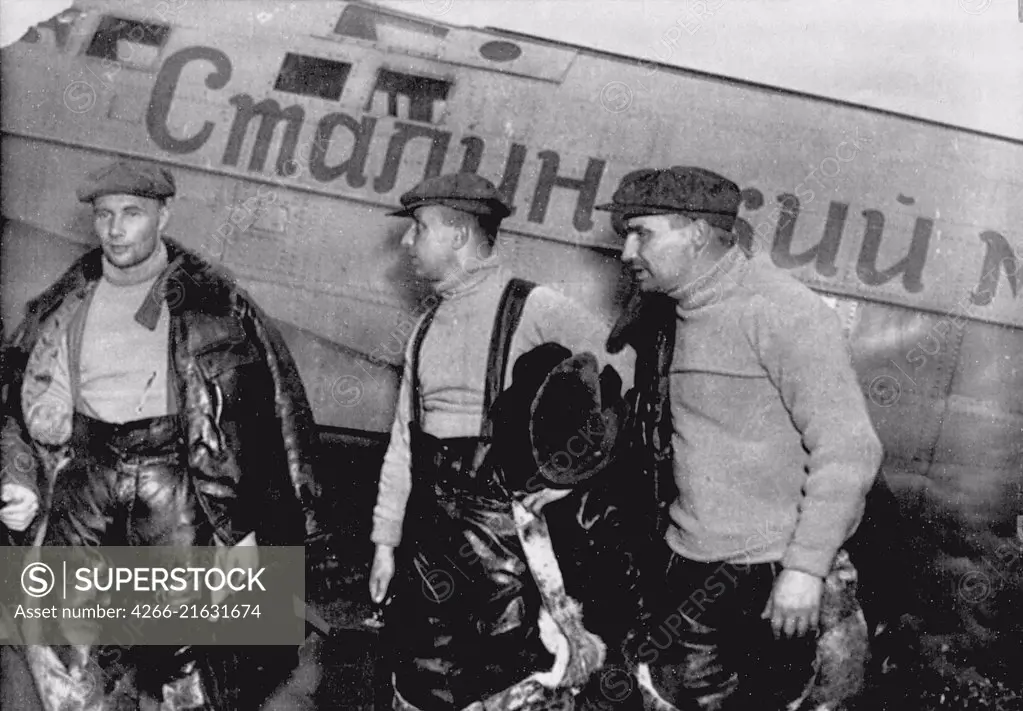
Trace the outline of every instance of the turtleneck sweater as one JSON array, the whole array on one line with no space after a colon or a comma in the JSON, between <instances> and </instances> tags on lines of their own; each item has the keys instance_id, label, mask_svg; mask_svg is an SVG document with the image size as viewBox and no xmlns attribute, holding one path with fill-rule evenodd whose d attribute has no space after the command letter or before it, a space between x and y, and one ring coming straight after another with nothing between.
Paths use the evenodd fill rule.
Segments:
<instances>
[{"instance_id":1,"label":"turtleneck sweater","mask_svg":"<svg viewBox=\"0 0 1023 711\"><path fill-rule=\"evenodd\" d=\"M168 412L167 392L169 315L166 303L162 303L160 316L155 329L150 330L136 320L134 316L168 262L166 245L159 239L157 249L143 263L124 269L116 267L104 258L102 262L103 274L90 299L84 325L79 360L80 373L77 407L85 413L104 421L120 423L164 415Z\"/></svg>"},{"instance_id":2,"label":"turtleneck sweater","mask_svg":"<svg viewBox=\"0 0 1023 711\"><path fill-rule=\"evenodd\" d=\"M419 370L422 410L422 430L439 438L479 436L482 418L487 358L494 320L503 290L514 275L503 266L499 256L493 256L435 286L440 303L421 345ZM634 355L629 349L613 356L607 353L604 345L611 326L552 288L538 284L527 299L518 328L512 339L503 387L511 386L513 365L519 356L545 342L557 342L574 352L591 351L602 366L610 364L619 372L627 388L633 381ZM410 338L389 445L382 466L371 541L394 546L400 544L402 523L411 485L409 423L411 416Z\"/></svg>"},{"instance_id":3,"label":"turtleneck sweater","mask_svg":"<svg viewBox=\"0 0 1023 711\"><path fill-rule=\"evenodd\" d=\"M669 508L671 523L665 539L677 554L696 561L744 564L774 562L824 578L839 548L858 527L865 496L880 466L883 451L869 416L837 314L815 293L761 256L749 258L733 248L696 287L677 291L677 339L670 375L675 479L680 494Z\"/></svg>"}]
</instances>

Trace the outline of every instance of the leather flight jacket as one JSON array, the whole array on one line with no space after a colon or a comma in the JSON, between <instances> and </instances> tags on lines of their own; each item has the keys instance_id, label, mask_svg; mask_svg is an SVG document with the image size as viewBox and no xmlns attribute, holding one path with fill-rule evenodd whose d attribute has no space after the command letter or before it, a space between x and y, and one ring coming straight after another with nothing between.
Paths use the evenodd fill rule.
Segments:
<instances>
[{"instance_id":1,"label":"leather flight jacket","mask_svg":"<svg viewBox=\"0 0 1023 711\"><path fill-rule=\"evenodd\" d=\"M165 238L169 262L135 316L142 325L154 328L165 300L170 316L168 352L168 391L185 440L187 463L192 474L198 504L220 543L233 546L254 530L260 545L324 545L316 513L319 489L314 477L313 453L314 419L298 370L278 330L250 297L227 276L172 239ZM25 319L4 346L2 361L4 395L3 465L39 485L41 513L24 539L30 543L46 513L56 473L71 448L68 441L40 441L23 415L31 410L32 381L45 383L50 375L29 360L42 339L66 336L76 312L85 306L102 274L102 250L96 248L79 259L47 290L27 304ZM71 370L77 370L73 346ZM196 541L198 545L214 545L214 541Z\"/></svg>"}]
</instances>

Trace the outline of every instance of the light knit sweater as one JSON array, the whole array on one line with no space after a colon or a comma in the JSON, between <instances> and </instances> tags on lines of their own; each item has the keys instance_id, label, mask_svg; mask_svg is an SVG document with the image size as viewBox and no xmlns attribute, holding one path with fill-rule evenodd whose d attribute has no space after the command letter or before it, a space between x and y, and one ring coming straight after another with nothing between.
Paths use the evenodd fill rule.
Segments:
<instances>
[{"instance_id":1,"label":"light knit sweater","mask_svg":"<svg viewBox=\"0 0 1023 711\"><path fill-rule=\"evenodd\" d=\"M494 256L480 264L478 269L437 287L441 303L423 341L420 357L420 378L423 431L440 438L478 436L481 424L486 364L493 323L504 287L514 275L502 268L500 257ZM634 355L630 349L612 356L605 351L605 343L610 326L553 289L541 285L533 290L526 302L520 323L512 340L504 386L512 385L512 367L520 355L545 342L554 341L575 352L588 351L593 353L602 367L609 364L617 370L627 388L633 379ZM414 473L410 469L409 421L411 417L409 351L405 363L390 440L383 462L371 536L373 543L397 546L401 540L402 523Z\"/></svg>"},{"instance_id":2,"label":"light knit sweater","mask_svg":"<svg viewBox=\"0 0 1023 711\"><path fill-rule=\"evenodd\" d=\"M104 278L99 281L92 296L85 322L80 357L80 398L98 419L119 423L167 414L167 392L169 315L166 302L162 302L160 315L155 329L151 331L136 321L135 315L167 262L166 248L161 240L156 251L145 262L129 269L117 269L103 259Z\"/></svg>"},{"instance_id":3,"label":"light knit sweater","mask_svg":"<svg viewBox=\"0 0 1023 711\"><path fill-rule=\"evenodd\" d=\"M77 393L71 393L70 361L67 334L59 340L52 382L40 400L47 407L69 415L74 408L100 420L118 423L164 415L168 412L167 380L169 315L166 303L162 303L160 316L155 330L151 331L135 321L135 314L161 272L168 264L166 248L161 239L154 253L142 263L128 269L118 269L104 259L102 263L103 275L83 308L87 308L79 357L79 384Z\"/></svg>"},{"instance_id":4,"label":"light knit sweater","mask_svg":"<svg viewBox=\"0 0 1023 711\"><path fill-rule=\"evenodd\" d=\"M680 497L668 509L672 523L665 537L672 550L691 560L754 563L778 561L785 567L825 577L840 546L854 532L862 515L864 499L881 464L882 454L836 313L807 287L760 256L748 259L735 249L719 262L714 274L696 290L677 294L678 336L670 377L675 475Z\"/></svg>"}]
</instances>

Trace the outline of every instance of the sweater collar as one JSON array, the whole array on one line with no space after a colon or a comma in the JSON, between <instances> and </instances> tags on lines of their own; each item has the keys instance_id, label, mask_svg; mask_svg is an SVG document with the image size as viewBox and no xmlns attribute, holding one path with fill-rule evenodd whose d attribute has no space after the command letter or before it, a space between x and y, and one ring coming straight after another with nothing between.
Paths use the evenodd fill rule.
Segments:
<instances>
[{"instance_id":1,"label":"sweater collar","mask_svg":"<svg viewBox=\"0 0 1023 711\"><path fill-rule=\"evenodd\" d=\"M676 299L678 312L683 315L713 304L722 300L740 284L749 268L749 259L741 249L734 247L727 252L703 275L684 287L681 287L671 294Z\"/></svg>"},{"instance_id":2,"label":"sweater collar","mask_svg":"<svg viewBox=\"0 0 1023 711\"><path fill-rule=\"evenodd\" d=\"M497 273L502 265L502 261L496 253L492 253L487 258L470 260L454 274L438 284L434 287L441 298L446 301L460 299L479 290L484 283L492 276Z\"/></svg>"},{"instance_id":3,"label":"sweater collar","mask_svg":"<svg viewBox=\"0 0 1023 711\"><path fill-rule=\"evenodd\" d=\"M158 238L156 248L143 262L127 268L121 268L114 265L104 256L102 260L103 278L109 283L119 287L138 285L155 279L168 264L168 254L166 246L162 238Z\"/></svg>"}]
</instances>

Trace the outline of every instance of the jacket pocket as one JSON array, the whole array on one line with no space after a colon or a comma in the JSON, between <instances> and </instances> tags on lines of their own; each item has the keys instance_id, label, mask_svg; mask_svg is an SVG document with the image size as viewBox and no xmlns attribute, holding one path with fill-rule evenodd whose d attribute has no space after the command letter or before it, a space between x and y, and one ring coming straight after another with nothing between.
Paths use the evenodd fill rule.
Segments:
<instances>
[{"instance_id":1,"label":"jacket pocket","mask_svg":"<svg viewBox=\"0 0 1023 711\"><path fill-rule=\"evenodd\" d=\"M204 346L194 354L195 361L205 379L212 380L225 373L245 365L260 361L260 355L256 346L251 340L246 338L239 325L237 330L233 328L221 339Z\"/></svg>"}]
</instances>

